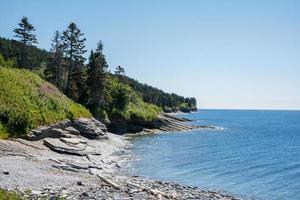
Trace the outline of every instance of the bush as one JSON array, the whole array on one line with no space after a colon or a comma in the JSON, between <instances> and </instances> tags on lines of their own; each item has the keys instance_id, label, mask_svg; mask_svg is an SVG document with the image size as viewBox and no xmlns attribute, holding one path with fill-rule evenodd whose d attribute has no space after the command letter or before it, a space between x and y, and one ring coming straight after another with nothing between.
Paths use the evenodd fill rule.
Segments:
<instances>
[{"instance_id":1,"label":"bush","mask_svg":"<svg viewBox=\"0 0 300 200\"><path fill-rule=\"evenodd\" d=\"M180 111L183 112L191 112L191 109L187 103L182 103L179 108Z\"/></svg>"}]
</instances>

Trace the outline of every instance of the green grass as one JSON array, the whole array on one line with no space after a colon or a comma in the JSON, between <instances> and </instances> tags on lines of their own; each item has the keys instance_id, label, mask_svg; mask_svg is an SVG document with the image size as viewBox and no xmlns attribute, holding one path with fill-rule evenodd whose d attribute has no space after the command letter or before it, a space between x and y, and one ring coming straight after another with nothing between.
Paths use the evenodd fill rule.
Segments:
<instances>
[{"instance_id":1,"label":"green grass","mask_svg":"<svg viewBox=\"0 0 300 200\"><path fill-rule=\"evenodd\" d=\"M51 124L66 119L75 119L81 117L90 117L91 115L87 109L80 105L75 103L58 90L55 86L45 81L37 75L25 69L7 68L2 64L0 67L0 138L14 137L18 137L23 135L31 129L35 128L41 125Z\"/></svg>"},{"instance_id":2,"label":"green grass","mask_svg":"<svg viewBox=\"0 0 300 200\"><path fill-rule=\"evenodd\" d=\"M19 195L17 193L5 190L0 188L0 200L23 200L23 198Z\"/></svg>"}]
</instances>

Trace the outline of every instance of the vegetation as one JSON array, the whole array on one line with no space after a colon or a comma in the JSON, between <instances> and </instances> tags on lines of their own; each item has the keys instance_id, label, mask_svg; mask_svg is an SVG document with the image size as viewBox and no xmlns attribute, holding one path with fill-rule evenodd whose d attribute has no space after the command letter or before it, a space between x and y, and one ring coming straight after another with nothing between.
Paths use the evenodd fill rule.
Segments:
<instances>
[{"instance_id":1,"label":"vegetation","mask_svg":"<svg viewBox=\"0 0 300 200\"><path fill-rule=\"evenodd\" d=\"M23 198L19 195L17 193L13 192L0 188L0 200L23 200Z\"/></svg>"},{"instance_id":2,"label":"vegetation","mask_svg":"<svg viewBox=\"0 0 300 200\"><path fill-rule=\"evenodd\" d=\"M80 29L73 22L62 32L56 31L53 37L50 52L35 47L37 40L34 34L35 28L26 17L23 17L14 32L18 41L0 38L0 63L1 67L0 74L0 131L3 137L8 137L7 133L21 134L39 125L51 123L66 118L75 118L82 115L89 116L89 112L82 106L74 103L60 92L63 92L74 101L87 107L94 116L99 119L110 119L116 121L122 121L138 123L143 123L154 120L161 111L170 112L179 110L188 112L196 109L196 98L185 98L179 95L166 93L158 89L139 82L125 75L125 69L118 65L114 74L108 72L108 65L103 50L103 44L100 40L95 50L90 51L89 61L85 65L85 43L86 39ZM26 70L11 69L16 66L34 71L38 76L33 74ZM44 78L51 83L43 81L40 77Z\"/></svg>"},{"instance_id":3,"label":"vegetation","mask_svg":"<svg viewBox=\"0 0 300 200\"><path fill-rule=\"evenodd\" d=\"M109 115L111 119L119 121L127 121L137 123L142 123L154 120L157 116L162 110L162 109L154 105L144 102L140 96L128 85L121 83L118 78L111 75L108 78L107 91L106 98L108 115Z\"/></svg>"},{"instance_id":4,"label":"vegetation","mask_svg":"<svg viewBox=\"0 0 300 200\"><path fill-rule=\"evenodd\" d=\"M22 61L21 51L22 49L22 43L18 41L14 40L5 39L0 37L0 52L5 59L9 59L16 63L16 66L23 66ZM46 67L46 64L50 55L50 53L45 50L40 49L34 46L28 46L27 48L29 49L30 55L28 58L29 66L25 67L24 68L32 70L42 69Z\"/></svg>"},{"instance_id":5,"label":"vegetation","mask_svg":"<svg viewBox=\"0 0 300 200\"><path fill-rule=\"evenodd\" d=\"M56 87L40 78L39 76L25 69L7 68L3 64L0 67L0 134L2 138L7 136L14 137L22 136L25 133L30 129L42 125L54 123L67 118L72 119L81 117L89 117L90 115L89 111L82 106L75 103L59 91Z\"/></svg>"},{"instance_id":6,"label":"vegetation","mask_svg":"<svg viewBox=\"0 0 300 200\"><path fill-rule=\"evenodd\" d=\"M20 44L21 42L20 55L20 66L27 68L30 66L30 48L32 46L34 46L34 44L37 44L37 40L35 35L33 33L35 30L34 26L31 24L29 22L27 17L23 17L21 20L21 21L18 28L14 29L15 34L16 33L15 37L19 38Z\"/></svg>"},{"instance_id":7,"label":"vegetation","mask_svg":"<svg viewBox=\"0 0 300 200\"><path fill-rule=\"evenodd\" d=\"M143 101L156 105L160 107L166 112L174 112L179 110L183 112L188 112L197 110L196 99L194 98L185 98L185 97L174 94L175 93L170 94L163 91L154 87L150 86L146 84L143 84L129 77L123 75L120 79L124 84L128 84L131 87L142 97ZM116 76L120 77L120 75L116 73Z\"/></svg>"},{"instance_id":8,"label":"vegetation","mask_svg":"<svg viewBox=\"0 0 300 200\"><path fill-rule=\"evenodd\" d=\"M93 111L99 107L103 107L105 103L105 92L107 80L106 74L107 74L108 65L106 61L105 57L103 53L103 45L101 41L100 41L97 46L96 50L94 51L92 50L90 54L89 61L87 68L88 79L87 80L89 102L87 103L89 108Z\"/></svg>"}]
</instances>

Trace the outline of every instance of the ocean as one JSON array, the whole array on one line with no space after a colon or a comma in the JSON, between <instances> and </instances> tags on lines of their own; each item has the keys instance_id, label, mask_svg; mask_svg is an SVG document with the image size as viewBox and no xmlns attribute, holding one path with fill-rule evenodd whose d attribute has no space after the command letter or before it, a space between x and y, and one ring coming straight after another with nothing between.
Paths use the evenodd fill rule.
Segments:
<instances>
[{"instance_id":1,"label":"ocean","mask_svg":"<svg viewBox=\"0 0 300 200\"><path fill-rule=\"evenodd\" d=\"M198 186L202 189L212 190L229 194L245 199L294 200L300 200L300 111L238 110L200 110L196 113L179 115L193 120L192 124L217 126L214 130L209 129L195 130L187 132L176 132L138 137L132 140L131 154L136 158L130 164L131 172L135 174L166 181L172 181L193 186Z\"/></svg>"}]
</instances>

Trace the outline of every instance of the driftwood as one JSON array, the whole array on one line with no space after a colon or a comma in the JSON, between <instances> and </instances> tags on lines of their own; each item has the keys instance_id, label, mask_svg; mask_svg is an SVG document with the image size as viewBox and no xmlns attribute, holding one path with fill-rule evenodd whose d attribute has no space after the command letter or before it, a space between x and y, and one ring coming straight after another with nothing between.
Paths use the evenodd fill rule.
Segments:
<instances>
[{"instance_id":1,"label":"driftwood","mask_svg":"<svg viewBox=\"0 0 300 200\"><path fill-rule=\"evenodd\" d=\"M160 191L153 189L152 189L145 187L142 186L134 183L128 182L126 182L126 184L137 188L148 193L153 195L159 199L161 199L161 197L163 197L169 199L177 199L174 195L170 195Z\"/></svg>"},{"instance_id":2,"label":"driftwood","mask_svg":"<svg viewBox=\"0 0 300 200\"><path fill-rule=\"evenodd\" d=\"M94 170L90 168L89 171L90 174L95 175L98 177L103 181L114 188L118 190L121 190L120 186L107 178L103 176Z\"/></svg>"},{"instance_id":3,"label":"driftwood","mask_svg":"<svg viewBox=\"0 0 300 200\"><path fill-rule=\"evenodd\" d=\"M102 180L106 183L110 185L114 188L118 190L121 190L120 186L115 183L112 181L97 173L96 175Z\"/></svg>"}]
</instances>

